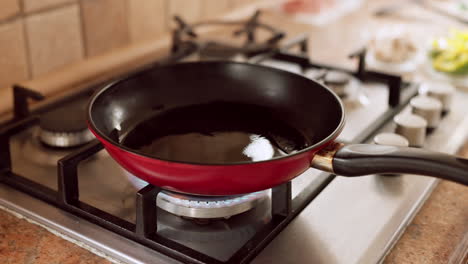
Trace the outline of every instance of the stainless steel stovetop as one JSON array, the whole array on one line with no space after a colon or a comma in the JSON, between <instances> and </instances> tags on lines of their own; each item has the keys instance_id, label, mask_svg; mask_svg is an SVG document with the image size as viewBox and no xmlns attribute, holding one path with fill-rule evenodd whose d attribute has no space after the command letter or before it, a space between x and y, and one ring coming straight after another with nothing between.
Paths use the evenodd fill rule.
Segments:
<instances>
[{"instance_id":1,"label":"stainless steel stovetop","mask_svg":"<svg viewBox=\"0 0 468 264\"><path fill-rule=\"evenodd\" d=\"M354 178L335 177L314 169L310 169L292 181L293 210L298 215L276 236L268 237L269 243L253 258L252 263L378 263L382 260L434 188L438 181L432 178L411 175L389 176L376 175ZM5 183L0 183L0 207L26 218L73 242L113 261L127 263L179 263L177 260L55 206L16 189ZM266 190L266 197L259 199L253 209L228 217L199 221L174 215L163 210L158 210L158 235L207 255L219 262L227 261L264 227L276 221L271 212L272 190ZM145 184L123 170L103 149L78 165L79 200L123 220L132 226L137 222L135 193ZM389 114L388 86L377 82L361 83L358 79L353 78L354 94L343 99L346 107L347 125L338 140L349 142L366 141L373 137L362 137L380 120L384 120L385 124L370 132L370 136L379 132L395 130ZM58 190L57 161L77 149L46 148L38 139L39 130L38 125L33 125L10 137L11 167L13 172L54 190ZM442 121L438 128L429 135L425 143L425 148L454 154L464 141L468 131L468 117L465 113L465 105L468 100L468 94L456 91L451 111ZM265 59L260 64L295 72L310 77L318 76L318 69L303 71L296 64L273 59ZM418 89L411 83L402 94L402 98L408 98ZM408 111L407 106L401 105L393 111ZM305 197L305 190L316 194ZM305 204L303 208L294 204Z\"/></svg>"}]
</instances>

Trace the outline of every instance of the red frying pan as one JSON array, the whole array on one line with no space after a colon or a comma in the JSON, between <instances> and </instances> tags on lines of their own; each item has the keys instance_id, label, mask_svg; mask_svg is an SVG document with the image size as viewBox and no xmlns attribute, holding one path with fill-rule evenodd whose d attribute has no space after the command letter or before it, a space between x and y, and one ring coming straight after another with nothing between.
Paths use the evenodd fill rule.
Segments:
<instances>
[{"instance_id":1,"label":"red frying pan","mask_svg":"<svg viewBox=\"0 0 468 264\"><path fill-rule=\"evenodd\" d=\"M344 176L358 176L377 173L403 173L418 174L442 178L468 185L468 160L449 155L412 148L370 145L344 145L333 141L344 127L344 109L336 95L324 86L307 78L288 72L257 65L228 62L197 62L155 67L109 85L93 95L88 107L88 124L90 129L103 144L111 156L129 172L154 185L173 191L201 195L232 195L264 190L291 180L312 166L316 168Z\"/></svg>"}]
</instances>

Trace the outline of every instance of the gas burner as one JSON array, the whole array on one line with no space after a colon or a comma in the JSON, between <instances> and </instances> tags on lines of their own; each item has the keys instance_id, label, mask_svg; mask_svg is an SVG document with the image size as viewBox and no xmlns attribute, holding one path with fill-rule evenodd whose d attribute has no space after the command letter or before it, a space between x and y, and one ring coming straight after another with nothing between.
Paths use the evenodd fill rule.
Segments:
<instances>
[{"instance_id":1,"label":"gas burner","mask_svg":"<svg viewBox=\"0 0 468 264\"><path fill-rule=\"evenodd\" d=\"M42 144L42 140L40 141L38 140L40 129L36 129L32 134L32 137L24 139L23 146L25 157L34 162L35 164L43 166L57 166L57 161L64 157L68 153L68 149L53 147L48 146L50 145Z\"/></svg>"},{"instance_id":2,"label":"gas burner","mask_svg":"<svg viewBox=\"0 0 468 264\"><path fill-rule=\"evenodd\" d=\"M39 136L40 140L45 144L52 147L61 147L65 148L79 146L91 141L94 137L91 132L86 129L84 130L72 132L55 132L49 131L42 126Z\"/></svg>"},{"instance_id":3,"label":"gas burner","mask_svg":"<svg viewBox=\"0 0 468 264\"><path fill-rule=\"evenodd\" d=\"M243 195L233 196L212 197L208 196L198 196L182 194L165 191L160 192L157 197L157 206L162 209L175 215L187 218L198 219L211 219L228 218L234 215L240 214L253 208L259 204L262 200L268 196L268 192L267 190Z\"/></svg>"},{"instance_id":4,"label":"gas burner","mask_svg":"<svg viewBox=\"0 0 468 264\"><path fill-rule=\"evenodd\" d=\"M351 84L351 82L353 78L351 75L341 71L329 71L324 75L323 80L324 84L326 85L336 93L340 98L344 98L349 96L350 90L349 88Z\"/></svg>"},{"instance_id":5,"label":"gas burner","mask_svg":"<svg viewBox=\"0 0 468 264\"><path fill-rule=\"evenodd\" d=\"M75 147L90 142L94 137L87 127L85 111L86 109L86 100L80 100L63 106L41 115L39 126L40 128L38 135L41 142L48 146L53 147L64 148Z\"/></svg>"},{"instance_id":6,"label":"gas burner","mask_svg":"<svg viewBox=\"0 0 468 264\"><path fill-rule=\"evenodd\" d=\"M201 22L193 24L186 23L182 18L175 16L176 28L172 34L172 46L171 50L173 54L180 52L187 47L187 43L194 44L189 46L196 46L201 57L206 57L220 59L229 59L239 54L249 57L278 49L278 43L285 37L284 33L269 25L259 22L260 11L257 11L250 19L242 21L218 21L214 20ZM197 31L199 28L213 25L222 26L240 26L232 32L232 37L237 38L245 35L245 39L239 44L232 44L240 41L223 41L211 39L207 40L199 37ZM270 33L270 37L261 41L257 41L257 32L262 30Z\"/></svg>"},{"instance_id":7,"label":"gas burner","mask_svg":"<svg viewBox=\"0 0 468 264\"><path fill-rule=\"evenodd\" d=\"M317 81L321 82L337 94L342 100L346 107L357 107L361 105L367 105L369 102L369 100L364 92L362 88L361 81L352 75L346 72L337 70L312 69L305 72L306 76Z\"/></svg>"},{"instance_id":8,"label":"gas burner","mask_svg":"<svg viewBox=\"0 0 468 264\"><path fill-rule=\"evenodd\" d=\"M23 151L20 153L26 158L24 159L33 162L33 163L42 167L56 167L59 160L67 155L72 151L76 150L80 146L74 147L57 147L48 145L43 142L40 138L41 129L39 127L35 127L28 132L25 136L20 139L19 143ZM94 156L89 159L94 159L98 157L104 156L104 153L98 153L94 158Z\"/></svg>"},{"instance_id":9,"label":"gas burner","mask_svg":"<svg viewBox=\"0 0 468 264\"><path fill-rule=\"evenodd\" d=\"M206 42L200 50L197 55L198 55L197 60L205 61L222 60L226 60L240 62L246 62L249 58L237 49L235 47L215 42Z\"/></svg>"},{"instance_id":10,"label":"gas burner","mask_svg":"<svg viewBox=\"0 0 468 264\"><path fill-rule=\"evenodd\" d=\"M266 190L243 195L231 196L198 196L167 191L161 191L157 197L157 206L162 209L177 216L193 220L200 224L209 223L209 220L224 218L227 219L235 215L248 211L256 206L268 196L269 191ZM130 184L137 190L144 188L148 183L125 170L124 172Z\"/></svg>"}]
</instances>

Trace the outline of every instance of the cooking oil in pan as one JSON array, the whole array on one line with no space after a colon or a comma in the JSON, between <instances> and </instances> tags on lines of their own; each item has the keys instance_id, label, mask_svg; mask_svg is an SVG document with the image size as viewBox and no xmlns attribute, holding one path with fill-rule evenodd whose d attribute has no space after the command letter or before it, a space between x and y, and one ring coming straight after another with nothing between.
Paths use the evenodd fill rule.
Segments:
<instances>
[{"instance_id":1,"label":"cooking oil in pan","mask_svg":"<svg viewBox=\"0 0 468 264\"><path fill-rule=\"evenodd\" d=\"M121 140L123 145L155 158L180 162L215 164L221 164L251 161L260 161L286 155L307 147L309 143L300 131L284 122L273 117L270 110L259 106L228 103L214 103L210 104L183 107L164 111L140 123Z\"/></svg>"}]
</instances>

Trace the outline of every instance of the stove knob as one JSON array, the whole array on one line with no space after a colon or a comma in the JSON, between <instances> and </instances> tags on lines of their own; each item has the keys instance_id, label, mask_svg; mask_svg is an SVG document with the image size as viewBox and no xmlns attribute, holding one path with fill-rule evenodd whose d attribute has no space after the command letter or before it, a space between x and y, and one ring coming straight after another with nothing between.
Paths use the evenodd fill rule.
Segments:
<instances>
[{"instance_id":1,"label":"stove knob","mask_svg":"<svg viewBox=\"0 0 468 264\"><path fill-rule=\"evenodd\" d=\"M447 83L423 83L420 88L418 92L422 95L426 95L437 99L442 103L442 112L444 115L450 111L451 103L452 103L452 99L455 89L453 86Z\"/></svg>"},{"instance_id":2,"label":"stove knob","mask_svg":"<svg viewBox=\"0 0 468 264\"><path fill-rule=\"evenodd\" d=\"M431 97L419 95L411 99L410 103L413 114L418 115L422 117L427 121L427 125L428 129L433 129L437 127L440 122L441 117L442 113L442 103L437 99Z\"/></svg>"},{"instance_id":3,"label":"stove knob","mask_svg":"<svg viewBox=\"0 0 468 264\"><path fill-rule=\"evenodd\" d=\"M394 121L396 125L396 129L395 132L400 135L404 137L408 140L409 146L414 147L422 147L424 143L426 135L427 121L420 116L414 114L408 113L403 113L405 114L400 114L394 117Z\"/></svg>"},{"instance_id":4,"label":"stove knob","mask_svg":"<svg viewBox=\"0 0 468 264\"><path fill-rule=\"evenodd\" d=\"M378 145L398 146L403 147L407 147L410 145L409 144L408 140L404 137L395 133L380 133L374 137L374 143Z\"/></svg>"}]
</instances>

